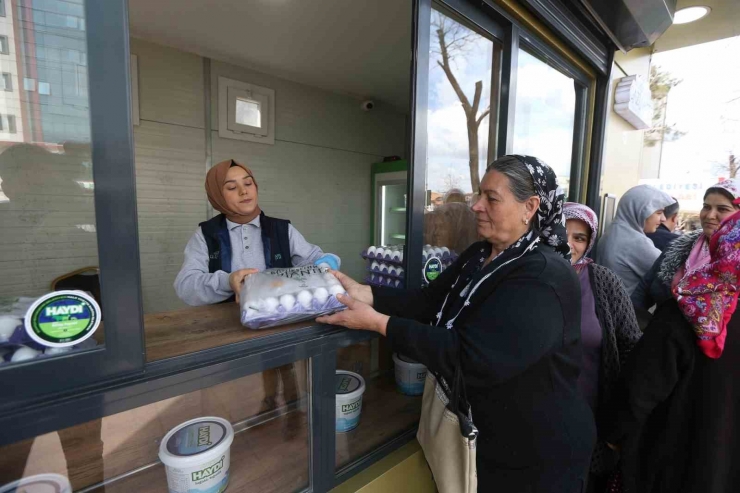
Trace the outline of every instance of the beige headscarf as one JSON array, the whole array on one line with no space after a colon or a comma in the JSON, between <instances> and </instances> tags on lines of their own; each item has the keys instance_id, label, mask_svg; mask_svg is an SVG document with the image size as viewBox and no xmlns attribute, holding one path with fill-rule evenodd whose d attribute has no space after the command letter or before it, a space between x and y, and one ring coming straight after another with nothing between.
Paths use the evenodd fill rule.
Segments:
<instances>
[{"instance_id":1,"label":"beige headscarf","mask_svg":"<svg viewBox=\"0 0 740 493\"><path fill-rule=\"evenodd\" d=\"M238 166L245 170L252 179L256 188L258 189L257 183L251 170L246 166L231 159L220 162L213 166L208 172L206 177L205 186L208 199L211 205L218 211L225 215L227 219L235 223L241 224L245 224L251 221L260 214L261 209L257 206L254 213L250 215L243 215L231 209L228 205L223 195L223 188L228 171L233 166Z\"/></svg>"}]
</instances>

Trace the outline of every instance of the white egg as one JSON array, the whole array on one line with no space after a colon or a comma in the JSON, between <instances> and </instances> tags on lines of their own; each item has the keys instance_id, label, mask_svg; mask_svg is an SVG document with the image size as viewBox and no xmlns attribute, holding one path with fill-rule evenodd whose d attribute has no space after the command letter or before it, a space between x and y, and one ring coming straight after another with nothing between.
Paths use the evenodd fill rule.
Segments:
<instances>
[{"instance_id":1,"label":"white egg","mask_svg":"<svg viewBox=\"0 0 740 493\"><path fill-rule=\"evenodd\" d=\"M387 264L383 263L381 263L380 266L380 271L383 273L388 273L389 271L389 267Z\"/></svg>"},{"instance_id":2,"label":"white egg","mask_svg":"<svg viewBox=\"0 0 740 493\"><path fill-rule=\"evenodd\" d=\"M399 261L403 261L404 255L404 253L402 249L401 251L400 249L399 254L400 252Z\"/></svg>"},{"instance_id":3,"label":"white egg","mask_svg":"<svg viewBox=\"0 0 740 493\"><path fill-rule=\"evenodd\" d=\"M445 247L442 247L441 249L443 253L450 253L450 252L449 248Z\"/></svg>"},{"instance_id":4,"label":"white egg","mask_svg":"<svg viewBox=\"0 0 740 493\"><path fill-rule=\"evenodd\" d=\"M41 352L26 346L21 346L16 350L11 358L11 362L17 362L34 359L41 354Z\"/></svg>"},{"instance_id":5,"label":"white egg","mask_svg":"<svg viewBox=\"0 0 740 493\"><path fill-rule=\"evenodd\" d=\"M376 250L377 250L375 246L370 246L367 250L367 255L369 256L373 256L376 254Z\"/></svg>"},{"instance_id":6,"label":"white egg","mask_svg":"<svg viewBox=\"0 0 740 493\"><path fill-rule=\"evenodd\" d=\"M395 283L395 287L399 287L401 281L400 280L396 280Z\"/></svg>"},{"instance_id":7,"label":"white egg","mask_svg":"<svg viewBox=\"0 0 740 493\"><path fill-rule=\"evenodd\" d=\"M44 350L44 354L49 355L56 355L61 354L72 351L72 347L49 347Z\"/></svg>"},{"instance_id":8,"label":"white egg","mask_svg":"<svg viewBox=\"0 0 740 493\"><path fill-rule=\"evenodd\" d=\"M0 342L5 342L10 338L14 331L17 326L22 324L21 320L16 317L5 315L0 315Z\"/></svg>"},{"instance_id":9,"label":"white egg","mask_svg":"<svg viewBox=\"0 0 740 493\"><path fill-rule=\"evenodd\" d=\"M319 303L323 305L327 300L329 296L329 292L324 288L318 288L313 291L313 296Z\"/></svg>"},{"instance_id":10,"label":"white egg","mask_svg":"<svg viewBox=\"0 0 740 493\"><path fill-rule=\"evenodd\" d=\"M377 261L373 261L371 264L371 269L374 271L378 271L379 269L379 265L380 265Z\"/></svg>"},{"instance_id":11,"label":"white egg","mask_svg":"<svg viewBox=\"0 0 740 493\"><path fill-rule=\"evenodd\" d=\"M313 297L310 291L307 290L303 290L298 293L297 297L297 301L299 302L301 306L307 309L311 307Z\"/></svg>"},{"instance_id":12,"label":"white egg","mask_svg":"<svg viewBox=\"0 0 740 493\"><path fill-rule=\"evenodd\" d=\"M259 316L259 312L256 310L252 308L248 308L244 311L244 315L247 320L250 320Z\"/></svg>"},{"instance_id":13,"label":"white egg","mask_svg":"<svg viewBox=\"0 0 740 493\"><path fill-rule=\"evenodd\" d=\"M259 305L260 310L266 313L272 313L276 311L278 306L280 305L280 301L275 297L268 297L260 300Z\"/></svg>"},{"instance_id":14,"label":"white egg","mask_svg":"<svg viewBox=\"0 0 740 493\"><path fill-rule=\"evenodd\" d=\"M336 285L341 285L340 281L334 276L332 274L328 273L324 275L324 279L326 283L327 286Z\"/></svg>"},{"instance_id":15,"label":"white egg","mask_svg":"<svg viewBox=\"0 0 740 493\"><path fill-rule=\"evenodd\" d=\"M393 275L397 275L397 270L395 266L390 266L388 270L389 274Z\"/></svg>"},{"instance_id":16,"label":"white egg","mask_svg":"<svg viewBox=\"0 0 740 493\"><path fill-rule=\"evenodd\" d=\"M338 294L342 294L346 292L344 288L340 285L334 285L329 288L329 293L334 296L336 297Z\"/></svg>"},{"instance_id":17,"label":"white egg","mask_svg":"<svg viewBox=\"0 0 740 493\"><path fill-rule=\"evenodd\" d=\"M380 247L379 246L376 250L376 258L383 258L385 253L385 252L384 248Z\"/></svg>"},{"instance_id":18,"label":"white egg","mask_svg":"<svg viewBox=\"0 0 740 493\"><path fill-rule=\"evenodd\" d=\"M377 279L377 283L382 284L385 282L385 278L382 276L378 276Z\"/></svg>"},{"instance_id":19,"label":"white egg","mask_svg":"<svg viewBox=\"0 0 740 493\"><path fill-rule=\"evenodd\" d=\"M296 300L296 299L292 294L287 294L280 297L280 305L287 310L291 310L295 304Z\"/></svg>"},{"instance_id":20,"label":"white egg","mask_svg":"<svg viewBox=\"0 0 740 493\"><path fill-rule=\"evenodd\" d=\"M437 257L441 257L442 255L442 249L437 247L435 248L434 249L434 253Z\"/></svg>"},{"instance_id":21,"label":"white egg","mask_svg":"<svg viewBox=\"0 0 740 493\"><path fill-rule=\"evenodd\" d=\"M399 250L394 250L391 255L392 259L396 260L400 260L400 255L401 255Z\"/></svg>"},{"instance_id":22,"label":"white egg","mask_svg":"<svg viewBox=\"0 0 740 493\"><path fill-rule=\"evenodd\" d=\"M404 269L402 267L398 267L396 271L397 276L402 276L404 272Z\"/></svg>"}]
</instances>

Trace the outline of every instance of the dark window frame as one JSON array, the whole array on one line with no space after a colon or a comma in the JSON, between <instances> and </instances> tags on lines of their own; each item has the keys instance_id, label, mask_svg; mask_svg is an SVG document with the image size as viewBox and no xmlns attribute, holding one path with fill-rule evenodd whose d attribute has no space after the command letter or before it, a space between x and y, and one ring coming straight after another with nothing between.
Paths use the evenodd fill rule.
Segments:
<instances>
[{"instance_id":1,"label":"dark window frame","mask_svg":"<svg viewBox=\"0 0 740 493\"><path fill-rule=\"evenodd\" d=\"M327 491L414 438L415 429L404 433L339 471L335 470L334 383L337 349L378 337L374 334L315 324L300 329L146 364L145 359L131 120L129 70L129 39L126 0L86 1L87 40L106 40L88 44L88 71L93 154L100 268L107 274L101 278L107 346L89 352L58 357L39 364L25 363L0 369L0 393L13 396L0 404L0 427L8 432L0 437L1 445L120 412L309 357L310 401L310 456L311 490L320 492ZM575 74L577 96L573 160L579 198L587 182L589 203L598 197L598 175L605 122L610 58L605 76L597 76L590 157L585 155L590 79L574 66L491 1L437 0L442 5L503 44L499 70L492 71L500 89L498 127L491 131L498 156L510 149L516 88L517 53L520 46L532 49L566 74ZM433 0L413 0L412 37L409 162L406 271L409 286L421 286L421 257L423 224L427 146L426 140L430 19ZM68 376L76 368L77 377L63 383L56 375ZM105 220L114 214L119 220L113 224ZM539 0L537 4L547 4L556 0ZM111 114L120 114L123 118L106 118ZM23 386L8 383L23 380Z\"/></svg>"}]
</instances>

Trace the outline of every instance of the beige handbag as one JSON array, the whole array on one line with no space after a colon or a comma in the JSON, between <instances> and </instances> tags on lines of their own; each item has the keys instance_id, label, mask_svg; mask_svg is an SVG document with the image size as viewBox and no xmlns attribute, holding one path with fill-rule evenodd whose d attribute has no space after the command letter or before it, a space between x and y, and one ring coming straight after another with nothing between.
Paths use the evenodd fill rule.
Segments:
<instances>
[{"instance_id":1,"label":"beige handbag","mask_svg":"<svg viewBox=\"0 0 740 493\"><path fill-rule=\"evenodd\" d=\"M443 379L437 380L430 370L427 375L422 401L422 409L417 437L433 475L439 493L477 493L476 447L478 431L473 424L472 417L465 395L459 361L456 370L454 389L450 391ZM461 391L468 410L465 414L459 408Z\"/></svg>"}]
</instances>

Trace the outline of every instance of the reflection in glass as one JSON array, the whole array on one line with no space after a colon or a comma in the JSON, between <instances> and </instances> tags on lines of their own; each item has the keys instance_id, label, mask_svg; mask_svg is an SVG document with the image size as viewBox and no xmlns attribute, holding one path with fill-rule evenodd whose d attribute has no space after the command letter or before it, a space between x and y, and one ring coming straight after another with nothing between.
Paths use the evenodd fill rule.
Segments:
<instances>
[{"instance_id":1,"label":"reflection in glass","mask_svg":"<svg viewBox=\"0 0 740 493\"><path fill-rule=\"evenodd\" d=\"M308 385L306 360L291 365L295 378L292 389L265 387L262 374L252 375L47 434L0 448L0 486L21 478L43 473L58 473L68 478L74 490L139 493L167 491L166 473L158 458L159 442L172 428L191 419L208 416L222 417L233 423L235 438L231 448L231 473L228 491L300 491L309 484L308 425Z\"/></svg>"},{"instance_id":2,"label":"reflection in glass","mask_svg":"<svg viewBox=\"0 0 740 493\"><path fill-rule=\"evenodd\" d=\"M424 243L437 247L445 247L460 253L477 239L475 217L469 208L473 194L477 192L488 157L490 109L491 104L493 59L496 48L493 42L440 12L433 10L430 45L428 139L428 161L426 182L427 194L427 205L424 223Z\"/></svg>"},{"instance_id":3,"label":"reflection in glass","mask_svg":"<svg viewBox=\"0 0 740 493\"><path fill-rule=\"evenodd\" d=\"M544 161L555 170L560 186L567 192L569 188L571 167L576 97L574 81L560 72L523 50L519 50L516 92L516 100L513 151L518 154L532 155Z\"/></svg>"},{"instance_id":4,"label":"reflection in glass","mask_svg":"<svg viewBox=\"0 0 740 493\"><path fill-rule=\"evenodd\" d=\"M87 50L83 0L18 0L7 5L6 16L0 19L0 39L7 43L0 47L0 67L3 77L3 89L0 93L0 328L0 365L31 359L47 357L61 352L33 343L23 330L21 320L26 310L37 297L55 289L76 289L90 292L100 302L94 199L94 187L91 157L89 103L86 91L80 92L81 78L87 86ZM102 342L103 330L99 331L84 347Z\"/></svg>"},{"instance_id":5,"label":"reflection in glass","mask_svg":"<svg viewBox=\"0 0 740 493\"><path fill-rule=\"evenodd\" d=\"M405 396L397 387L394 375L392 358L385 340L381 338L337 350L337 369L351 371L363 377L366 387L363 393L359 425L351 431L336 434L336 468L340 469L368 454L417 425L421 409L421 396Z\"/></svg>"}]
</instances>

